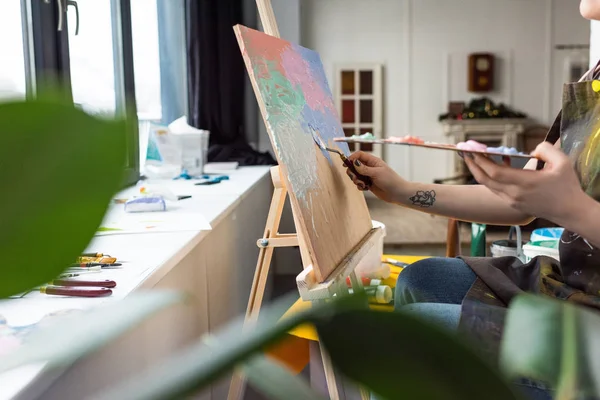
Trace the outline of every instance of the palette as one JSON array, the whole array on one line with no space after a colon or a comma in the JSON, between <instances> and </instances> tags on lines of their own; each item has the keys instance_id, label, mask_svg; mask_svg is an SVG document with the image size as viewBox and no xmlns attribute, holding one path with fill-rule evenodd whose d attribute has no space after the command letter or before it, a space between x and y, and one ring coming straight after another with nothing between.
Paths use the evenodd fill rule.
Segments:
<instances>
[{"instance_id":1,"label":"palette","mask_svg":"<svg viewBox=\"0 0 600 400\"><path fill-rule=\"evenodd\" d=\"M334 142L357 143L381 144L388 145L398 145L411 146L441 150L448 150L460 153L474 153L492 156L492 158L512 158L529 159L536 158L528 154L508 154L490 151L466 150L457 148L455 144L448 144L432 142L426 142L421 144L417 143L402 142L383 139L364 139L348 137L335 137Z\"/></svg>"}]
</instances>

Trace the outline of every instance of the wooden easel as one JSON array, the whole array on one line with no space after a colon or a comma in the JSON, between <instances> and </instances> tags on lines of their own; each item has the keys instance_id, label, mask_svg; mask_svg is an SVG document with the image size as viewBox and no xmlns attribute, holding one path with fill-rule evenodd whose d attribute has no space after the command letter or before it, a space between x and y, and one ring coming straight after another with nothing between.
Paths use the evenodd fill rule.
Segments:
<instances>
[{"instance_id":1,"label":"wooden easel","mask_svg":"<svg viewBox=\"0 0 600 400\"><path fill-rule=\"evenodd\" d=\"M348 293L346 280L349 276L354 289L362 288L362 283L355 273L355 269L360 261L364 258L371 248L378 243L383 234L382 228L373 228L363 239L342 261L325 281L319 282L313 271L312 262L300 230L296 229L298 233L282 234L278 233L283 210L288 193L279 165L271 168L271 176L274 187L274 191L263 236L257 242L259 249L259 255L245 317L245 324L254 324L258 318L262 302L274 249L278 247L294 247L299 246L304 269L296 279L299 292L303 300L312 302L325 301L332 298L336 294ZM279 32L270 0L256 0L257 6L265 34L280 38ZM339 400L338 386L329 356L321 346L321 352L330 399ZM227 400L242 400L245 386L245 379L242 373L235 372L232 379ZM298 225L298 213L292 201L292 210L296 228ZM369 394L361 388L361 397L365 400L369 400Z\"/></svg>"}]
</instances>

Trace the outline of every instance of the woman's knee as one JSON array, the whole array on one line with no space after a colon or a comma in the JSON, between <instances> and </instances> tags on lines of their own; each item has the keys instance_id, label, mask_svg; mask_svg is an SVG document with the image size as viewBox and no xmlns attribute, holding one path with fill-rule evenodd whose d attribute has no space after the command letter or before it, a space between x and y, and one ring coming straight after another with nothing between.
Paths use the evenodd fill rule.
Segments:
<instances>
[{"instance_id":1,"label":"woman's knee","mask_svg":"<svg viewBox=\"0 0 600 400\"><path fill-rule=\"evenodd\" d=\"M443 329L453 333L457 330L460 318L461 310L461 306L457 304L429 303L418 303L416 304L410 304L399 307L396 311L414 316L424 321L438 326Z\"/></svg>"},{"instance_id":2,"label":"woman's knee","mask_svg":"<svg viewBox=\"0 0 600 400\"><path fill-rule=\"evenodd\" d=\"M429 258L414 263L404 269L400 274L397 281L395 292L395 302L397 306L414 303L426 302L460 304L476 277L470 267L460 259L452 258Z\"/></svg>"}]
</instances>

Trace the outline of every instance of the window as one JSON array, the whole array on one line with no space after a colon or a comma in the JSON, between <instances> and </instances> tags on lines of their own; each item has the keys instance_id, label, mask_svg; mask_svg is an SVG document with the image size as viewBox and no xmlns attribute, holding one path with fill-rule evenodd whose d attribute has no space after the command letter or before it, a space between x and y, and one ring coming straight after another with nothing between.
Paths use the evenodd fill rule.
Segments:
<instances>
[{"instance_id":1,"label":"window","mask_svg":"<svg viewBox=\"0 0 600 400\"><path fill-rule=\"evenodd\" d=\"M3 57L0 67L0 99L30 97L46 83L65 82L73 102L87 113L102 116L126 116L137 119L141 124L151 121L168 124L187 112L187 90L185 64L185 27L184 0L7 0L0 3L0 33L4 39L0 41L0 51ZM135 183L139 178L140 163L145 157L145 151L140 152L140 133L136 131L127 139L128 153L126 168L127 184Z\"/></svg>"},{"instance_id":2,"label":"window","mask_svg":"<svg viewBox=\"0 0 600 400\"><path fill-rule=\"evenodd\" d=\"M382 127L383 123L382 110L382 66L374 64L364 65L358 64L338 65L336 71L336 101L343 128L346 136L360 135L369 132L378 138L383 138ZM381 147L363 143L350 145L352 151L360 150L372 152L381 158Z\"/></svg>"},{"instance_id":3,"label":"window","mask_svg":"<svg viewBox=\"0 0 600 400\"><path fill-rule=\"evenodd\" d=\"M3 1L0 7L0 35L3 39L0 42L0 54L2 54L2 62L0 62L0 99L24 98L27 93L27 81L26 66L27 62L25 46L26 42L26 30L27 24L23 24L24 18L21 2L17 0Z\"/></svg>"},{"instance_id":4,"label":"window","mask_svg":"<svg viewBox=\"0 0 600 400\"><path fill-rule=\"evenodd\" d=\"M136 96L139 121L153 121L167 124L187 113L187 88L185 54L185 0L134 0L131 5L133 50L133 55L136 89Z\"/></svg>"},{"instance_id":5,"label":"window","mask_svg":"<svg viewBox=\"0 0 600 400\"><path fill-rule=\"evenodd\" d=\"M115 50L119 51L118 46L114 46L114 40L117 29L113 29L114 22L112 9L116 2L108 0L97 1L91 0L78 0L80 21L77 21L78 14L69 10L67 14L69 35L68 41L70 64L70 75L72 94L74 103L90 114L101 114L113 116L117 113L116 96L115 73L122 75L122 69L115 61Z\"/></svg>"}]
</instances>

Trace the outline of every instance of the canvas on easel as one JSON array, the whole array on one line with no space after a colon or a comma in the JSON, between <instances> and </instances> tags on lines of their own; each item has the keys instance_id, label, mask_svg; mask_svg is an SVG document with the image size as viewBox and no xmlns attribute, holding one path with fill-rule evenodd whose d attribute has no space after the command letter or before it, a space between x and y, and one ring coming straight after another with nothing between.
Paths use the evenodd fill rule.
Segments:
<instances>
[{"instance_id":1,"label":"canvas on easel","mask_svg":"<svg viewBox=\"0 0 600 400\"><path fill-rule=\"evenodd\" d=\"M304 260L305 267L309 261L316 279L320 282L324 281L368 234L372 229L372 223L364 196L347 177L341 159L316 147L313 137L315 131L328 146L341 150L347 157L350 153L346 143L334 143L333 138L344 135L335 105L319 55L313 51L272 36L238 25L235 30L258 101L295 213L296 226L302 248L306 250L310 260Z\"/></svg>"}]
</instances>

